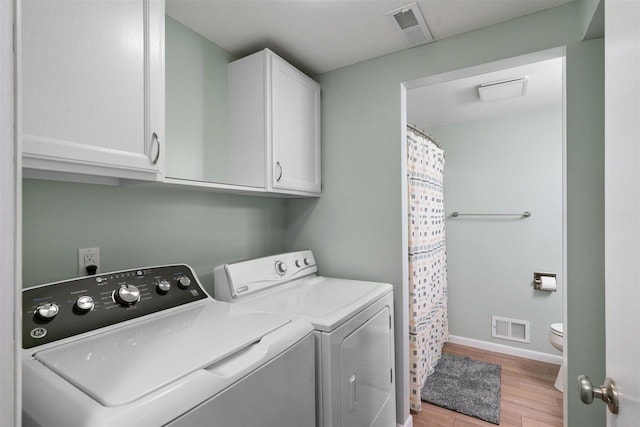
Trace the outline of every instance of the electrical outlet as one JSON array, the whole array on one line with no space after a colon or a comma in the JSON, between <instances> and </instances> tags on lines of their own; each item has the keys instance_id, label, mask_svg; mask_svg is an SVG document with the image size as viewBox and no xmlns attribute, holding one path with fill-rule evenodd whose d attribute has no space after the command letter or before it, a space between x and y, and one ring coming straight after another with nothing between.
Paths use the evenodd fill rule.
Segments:
<instances>
[{"instance_id":1,"label":"electrical outlet","mask_svg":"<svg viewBox=\"0 0 640 427\"><path fill-rule=\"evenodd\" d=\"M93 265L97 266L96 273L100 273L100 248L85 248L83 249L78 249L78 273L79 277L84 276L88 276L86 268L88 266Z\"/></svg>"}]
</instances>

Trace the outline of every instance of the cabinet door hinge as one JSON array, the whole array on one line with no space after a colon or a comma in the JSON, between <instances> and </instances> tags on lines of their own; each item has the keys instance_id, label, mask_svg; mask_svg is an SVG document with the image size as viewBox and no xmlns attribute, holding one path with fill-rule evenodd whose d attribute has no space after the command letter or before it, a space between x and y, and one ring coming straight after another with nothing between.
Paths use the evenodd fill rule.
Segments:
<instances>
[{"instance_id":1,"label":"cabinet door hinge","mask_svg":"<svg viewBox=\"0 0 640 427\"><path fill-rule=\"evenodd\" d=\"M392 322L391 315L389 315L389 329L392 329Z\"/></svg>"},{"instance_id":2,"label":"cabinet door hinge","mask_svg":"<svg viewBox=\"0 0 640 427\"><path fill-rule=\"evenodd\" d=\"M390 371L390 383L393 383L393 368L391 368Z\"/></svg>"}]
</instances>

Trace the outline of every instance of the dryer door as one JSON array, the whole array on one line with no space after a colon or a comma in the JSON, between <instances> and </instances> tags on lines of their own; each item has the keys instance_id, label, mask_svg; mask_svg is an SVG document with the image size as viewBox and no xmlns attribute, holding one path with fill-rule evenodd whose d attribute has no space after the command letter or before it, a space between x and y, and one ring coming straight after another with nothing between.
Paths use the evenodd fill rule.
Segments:
<instances>
[{"instance_id":1,"label":"dryer door","mask_svg":"<svg viewBox=\"0 0 640 427\"><path fill-rule=\"evenodd\" d=\"M393 337L390 325L390 312L389 307L385 306L372 317L346 337L340 347L341 426L386 426L395 424L394 410L385 410L389 405L395 405L392 398L394 394L393 373Z\"/></svg>"}]
</instances>

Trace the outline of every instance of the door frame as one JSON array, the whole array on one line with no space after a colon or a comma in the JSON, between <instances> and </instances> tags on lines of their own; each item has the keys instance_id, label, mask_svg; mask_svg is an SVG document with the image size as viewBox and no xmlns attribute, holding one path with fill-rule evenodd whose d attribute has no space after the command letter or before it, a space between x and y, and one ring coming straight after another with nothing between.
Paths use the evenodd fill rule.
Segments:
<instances>
[{"instance_id":1,"label":"door frame","mask_svg":"<svg viewBox=\"0 0 640 427\"><path fill-rule=\"evenodd\" d=\"M13 0L0 0L0 7L0 91L0 236L0 268L4 284L0 297L0 385L0 425L21 425L21 389L20 352L21 262L21 199L20 148L16 137L15 76L16 69L14 49L14 18L17 7Z\"/></svg>"}]
</instances>

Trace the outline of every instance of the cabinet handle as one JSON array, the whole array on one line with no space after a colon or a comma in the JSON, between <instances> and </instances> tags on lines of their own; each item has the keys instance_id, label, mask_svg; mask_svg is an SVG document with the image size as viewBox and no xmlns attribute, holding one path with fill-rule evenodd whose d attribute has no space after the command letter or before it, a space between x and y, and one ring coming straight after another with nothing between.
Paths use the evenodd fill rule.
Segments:
<instances>
[{"instance_id":1,"label":"cabinet handle","mask_svg":"<svg viewBox=\"0 0 640 427\"><path fill-rule=\"evenodd\" d=\"M159 159L160 153L160 141L158 136L157 133L153 132L152 137L152 141L155 140L157 144L157 152L155 157L152 161L152 165L156 165Z\"/></svg>"},{"instance_id":2,"label":"cabinet handle","mask_svg":"<svg viewBox=\"0 0 640 427\"><path fill-rule=\"evenodd\" d=\"M281 180L283 172L283 169L279 161L277 161L276 164L277 167L279 172L277 179L276 177L276 182L279 182Z\"/></svg>"}]
</instances>

